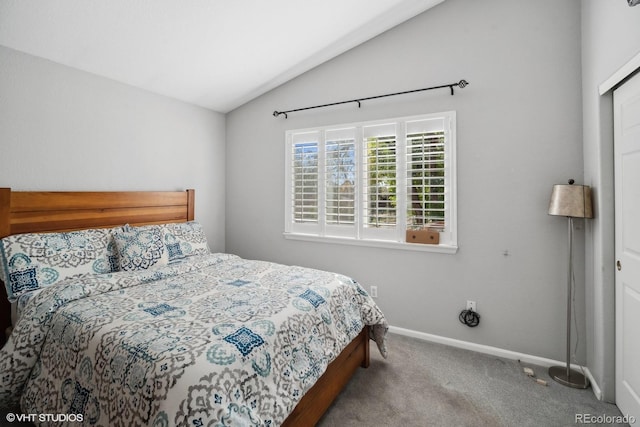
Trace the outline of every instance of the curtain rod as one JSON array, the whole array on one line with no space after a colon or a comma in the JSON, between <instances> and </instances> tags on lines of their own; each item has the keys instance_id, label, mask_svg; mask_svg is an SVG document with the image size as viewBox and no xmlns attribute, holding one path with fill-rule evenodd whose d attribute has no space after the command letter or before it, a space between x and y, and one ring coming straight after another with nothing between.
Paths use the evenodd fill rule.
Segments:
<instances>
[{"instance_id":1,"label":"curtain rod","mask_svg":"<svg viewBox=\"0 0 640 427\"><path fill-rule=\"evenodd\" d=\"M454 86L458 86L460 88L466 87L469 83L463 79L456 83L442 85L406 91L387 94L368 97L350 100L331 103L307 107L283 111L274 111L272 116L277 117L280 115L284 115L286 120L288 117L288 113L312 109L321 108L354 102L358 104L359 109L361 106L361 101L406 94L436 89L449 88L451 92L451 95L454 95Z\"/></svg>"}]
</instances>

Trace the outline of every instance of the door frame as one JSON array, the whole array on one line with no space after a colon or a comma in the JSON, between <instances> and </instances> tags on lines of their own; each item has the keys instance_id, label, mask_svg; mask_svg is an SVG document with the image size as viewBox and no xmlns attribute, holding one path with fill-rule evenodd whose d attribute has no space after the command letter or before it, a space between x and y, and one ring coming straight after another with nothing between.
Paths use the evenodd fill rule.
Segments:
<instances>
[{"instance_id":1,"label":"door frame","mask_svg":"<svg viewBox=\"0 0 640 427\"><path fill-rule=\"evenodd\" d=\"M622 182L617 180L623 178L622 173L623 167L617 162L624 159L624 153L633 154L634 158L640 153L637 138L638 132L637 128L638 124L637 118L633 123L635 135L630 141L625 135L624 106L632 102L637 110L640 97L640 74L637 69L613 89L614 113L613 112L614 134L614 198L615 214L614 218L615 246L614 252L617 270L625 270L625 261L635 274L631 276L623 272L615 273L614 287L615 301L614 311L615 315L615 379L616 403L621 410L620 404L625 402L626 409L633 412L636 417L640 416L640 408L637 395L633 392L627 392L623 386L624 381L629 378L621 365L623 361L622 349L626 346L626 340L631 340L630 344L637 348L634 344L635 340L631 336L623 334L622 326L627 325L621 316L625 316L624 310L621 306L625 301L625 282L621 275L626 275L627 280L635 282L631 287L637 295L638 290L635 275L640 271L636 255L632 261L619 240L623 235L620 220L627 215L617 209L623 207L624 199L617 196L622 196ZM632 150L622 148L622 143L629 143ZM629 297L637 302L637 297ZM639 309L636 302L636 308L632 313ZM619 97L615 96L620 90ZM637 206L631 209L636 210ZM635 380L639 380L636 375ZM626 416L630 414L622 413Z\"/></svg>"},{"instance_id":2,"label":"door frame","mask_svg":"<svg viewBox=\"0 0 640 427\"><path fill-rule=\"evenodd\" d=\"M588 257L585 268L593 268L585 273L594 277L589 291L592 295L593 309L597 314L591 327L591 331L588 337L592 342L591 346L594 352L595 366L588 366L593 392L599 400L614 402L616 385L615 370L615 255L614 180L615 171L614 158L614 121L613 90L640 71L640 53L638 53L598 86L599 117L597 154L595 160L597 164L595 179L592 185L594 193L594 205L596 221L591 221L591 245L586 251L592 255L590 267ZM593 369L599 374L596 379L592 374Z\"/></svg>"}]
</instances>

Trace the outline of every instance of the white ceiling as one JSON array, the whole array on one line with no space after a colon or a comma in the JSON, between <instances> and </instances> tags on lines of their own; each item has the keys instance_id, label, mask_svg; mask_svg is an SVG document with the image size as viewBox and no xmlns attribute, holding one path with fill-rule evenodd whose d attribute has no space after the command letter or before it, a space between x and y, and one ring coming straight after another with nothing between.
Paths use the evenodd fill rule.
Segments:
<instances>
[{"instance_id":1,"label":"white ceiling","mask_svg":"<svg viewBox=\"0 0 640 427\"><path fill-rule=\"evenodd\" d=\"M0 45L122 82L140 88L224 113L229 111L306 71L438 4L445 0L69 0L0 0Z\"/></svg>"}]
</instances>

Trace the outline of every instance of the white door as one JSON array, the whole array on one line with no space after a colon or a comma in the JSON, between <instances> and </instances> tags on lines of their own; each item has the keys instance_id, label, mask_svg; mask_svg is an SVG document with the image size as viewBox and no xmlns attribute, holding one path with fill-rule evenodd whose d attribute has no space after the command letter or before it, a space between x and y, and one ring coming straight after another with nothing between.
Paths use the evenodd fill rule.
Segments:
<instances>
[{"instance_id":1,"label":"white door","mask_svg":"<svg viewBox=\"0 0 640 427\"><path fill-rule=\"evenodd\" d=\"M616 272L615 288L616 298L616 402L623 415L633 416L636 420L640 420L640 73L614 91L614 127L615 191L615 238Z\"/></svg>"}]
</instances>

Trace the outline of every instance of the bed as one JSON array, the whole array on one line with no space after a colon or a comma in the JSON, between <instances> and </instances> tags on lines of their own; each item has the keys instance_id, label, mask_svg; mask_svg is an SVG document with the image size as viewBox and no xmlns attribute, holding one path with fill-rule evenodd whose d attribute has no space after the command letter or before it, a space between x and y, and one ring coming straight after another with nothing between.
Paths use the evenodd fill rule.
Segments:
<instances>
[{"instance_id":1,"label":"bed","mask_svg":"<svg viewBox=\"0 0 640 427\"><path fill-rule=\"evenodd\" d=\"M194 219L195 190L162 192L17 192L0 187L0 239L0 261L9 286L2 286L0 330L6 342L0 351L0 408L11 408L18 403L26 414L77 414L85 425L315 425L358 367L369 367L369 341L373 339L386 357L384 339L388 326L380 310L357 282L339 274L293 266L242 259L231 254L210 254L202 228ZM90 252L92 271L69 274L48 266L52 248L72 246L82 240L84 257ZM78 264L64 252L55 252L56 265ZM48 285L29 289L37 280Z\"/></svg>"}]
</instances>

